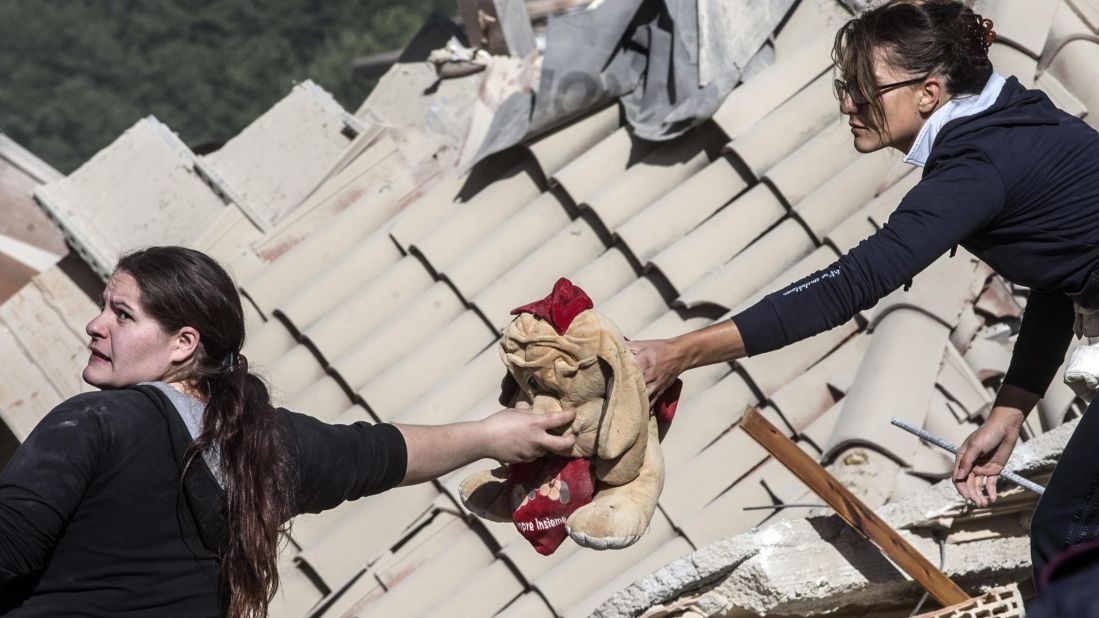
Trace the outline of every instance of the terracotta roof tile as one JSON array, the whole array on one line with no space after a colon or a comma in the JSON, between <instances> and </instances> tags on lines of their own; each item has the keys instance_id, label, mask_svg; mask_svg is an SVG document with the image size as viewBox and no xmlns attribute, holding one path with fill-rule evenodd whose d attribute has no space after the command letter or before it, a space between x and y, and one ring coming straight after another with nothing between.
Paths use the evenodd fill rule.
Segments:
<instances>
[{"instance_id":1,"label":"terracotta roof tile","mask_svg":"<svg viewBox=\"0 0 1099 618\"><path fill-rule=\"evenodd\" d=\"M411 404L428 391L441 379L460 368L479 353L495 343L497 335L476 313L466 310L438 329L437 335L422 343L415 343L410 340L398 340L397 345L410 345L410 351L400 350L404 355L390 361L388 367L365 383L357 392L375 415L382 419L395 419ZM426 367L432 368L429 372L425 372Z\"/></svg>"},{"instance_id":2,"label":"terracotta roof tile","mask_svg":"<svg viewBox=\"0 0 1099 618\"><path fill-rule=\"evenodd\" d=\"M467 300L471 299L501 275L571 222L572 205L567 195L559 195L554 191L547 191L539 195L497 226L485 225L477 235L477 243L439 273Z\"/></svg>"},{"instance_id":3,"label":"terracotta roof tile","mask_svg":"<svg viewBox=\"0 0 1099 618\"><path fill-rule=\"evenodd\" d=\"M707 166L724 140L712 126L704 125L698 129L656 148L621 174L612 178L604 177L602 187L580 201L594 212L607 230L613 233L624 222Z\"/></svg>"},{"instance_id":4,"label":"terracotta roof tile","mask_svg":"<svg viewBox=\"0 0 1099 618\"><path fill-rule=\"evenodd\" d=\"M536 252L529 255L474 297L470 303L497 329L502 329L511 319L510 310L545 295L545 290L550 289L554 281L564 273L575 272L604 252L605 245L596 231L587 220L581 218L574 221L557 233Z\"/></svg>"},{"instance_id":5,"label":"terracotta roof tile","mask_svg":"<svg viewBox=\"0 0 1099 618\"><path fill-rule=\"evenodd\" d=\"M686 290L730 259L782 218L786 213L786 209L768 185L760 183L738 197L707 221L651 259L651 265L660 271L676 290Z\"/></svg>"},{"instance_id":6,"label":"terracotta roof tile","mask_svg":"<svg viewBox=\"0 0 1099 618\"><path fill-rule=\"evenodd\" d=\"M1006 40L1018 46L1035 58L1041 54L1049 35L1054 15L1062 3L1051 0L979 0L974 3L973 9L984 17L992 20L998 40Z\"/></svg>"},{"instance_id":7,"label":"terracotta roof tile","mask_svg":"<svg viewBox=\"0 0 1099 618\"><path fill-rule=\"evenodd\" d=\"M675 303L688 308L694 308L703 304L715 306L723 312L730 310L770 283L779 275L813 252L816 246L804 227L796 220L788 217L723 265L689 288L683 291Z\"/></svg>"},{"instance_id":8,"label":"terracotta roof tile","mask_svg":"<svg viewBox=\"0 0 1099 618\"><path fill-rule=\"evenodd\" d=\"M702 169L617 228L617 235L630 250L639 262L645 263L696 227L747 188L747 182L736 170L727 157L719 157Z\"/></svg>"}]
</instances>

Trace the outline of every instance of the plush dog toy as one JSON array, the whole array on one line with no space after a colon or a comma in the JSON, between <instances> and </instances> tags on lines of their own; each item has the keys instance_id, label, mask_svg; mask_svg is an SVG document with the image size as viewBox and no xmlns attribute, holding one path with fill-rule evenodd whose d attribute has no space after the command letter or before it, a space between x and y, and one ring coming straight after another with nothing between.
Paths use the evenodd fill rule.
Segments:
<instances>
[{"instance_id":1,"label":"plush dog toy","mask_svg":"<svg viewBox=\"0 0 1099 618\"><path fill-rule=\"evenodd\" d=\"M520 533L528 539L540 554L552 554L567 535L582 546L598 549L621 548L633 544L648 527L664 483L663 459L659 443L674 413L681 385L678 380L651 410L642 373L619 331L607 318L594 311L589 296L562 277L547 298L511 311L518 316L503 332L499 350L508 373L502 386L501 404L530 409L532 414L574 407L577 415L568 430L578 436L571 452L546 456L532 462L478 472L465 479L461 486L462 501L473 513L492 521L513 521Z\"/></svg>"}]
</instances>

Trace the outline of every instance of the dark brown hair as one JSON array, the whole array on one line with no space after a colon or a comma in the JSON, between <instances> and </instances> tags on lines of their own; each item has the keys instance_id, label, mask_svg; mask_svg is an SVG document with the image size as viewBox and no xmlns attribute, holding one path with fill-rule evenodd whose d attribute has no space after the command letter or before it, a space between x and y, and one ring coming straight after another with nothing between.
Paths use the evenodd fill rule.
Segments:
<instances>
[{"instance_id":1,"label":"dark brown hair","mask_svg":"<svg viewBox=\"0 0 1099 618\"><path fill-rule=\"evenodd\" d=\"M247 360L240 353L246 335L240 296L230 276L212 259L199 251L178 247L153 247L125 255L116 268L133 276L140 290L140 302L145 312L170 334L188 325L199 332L199 342L194 355L165 380L184 381L206 400L202 431L186 452L183 476L199 456L210 449L218 453L226 496L227 541L220 557L222 594L228 596L228 615L233 618L248 618L264 616L278 586L277 560L279 537L292 514L291 467L277 417L264 382L248 371Z\"/></svg>"},{"instance_id":2,"label":"dark brown hair","mask_svg":"<svg viewBox=\"0 0 1099 618\"><path fill-rule=\"evenodd\" d=\"M884 110L878 94L873 62L876 49L882 54L885 61L915 78L935 74L944 78L946 90L952 95L977 94L982 90L993 70L987 51L995 37L991 21L984 19L960 2L953 0L891 0L880 6L869 10L845 24L836 34L832 56L840 76L867 99L878 132L887 132Z\"/></svg>"}]
</instances>

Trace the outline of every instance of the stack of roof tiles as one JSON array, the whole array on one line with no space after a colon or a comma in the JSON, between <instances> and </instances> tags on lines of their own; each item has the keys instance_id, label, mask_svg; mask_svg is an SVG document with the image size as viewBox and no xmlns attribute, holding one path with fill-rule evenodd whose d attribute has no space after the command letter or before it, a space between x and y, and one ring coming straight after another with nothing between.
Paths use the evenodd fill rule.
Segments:
<instances>
[{"instance_id":1,"label":"stack of roof tiles","mask_svg":"<svg viewBox=\"0 0 1099 618\"><path fill-rule=\"evenodd\" d=\"M851 15L835 0L801 0L771 39L775 61L737 86L711 120L674 141L653 144L632 138L613 106L480 163L466 176L453 171L455 126L467 121L477 95L477 75L430 88L420 66L400 65L354 116L313 84L305 83L214 154L197 157L155 118L143 120L70 176L40 188L35 195L97 272L106 276L120 251L147 244L180 243L206 250L231 267L248 302L249 337L245 352L285 406L331 422L445 423L493 413L503 369L494 346L512 308L543 296L559 276L569 276L632 339L672 336L726 318L766 293L826 265L878 228L919 177L892 152L858 156L831 94L831 33ZM510 525L481 522L462 510L456 484L483 461L441 480L364 499L295 522L284 555L274 616L583 616L639 577L712 542L743 532L774 515L743 507L805 502L805 488L735 427L746 406L756 406L876 508L947 476L950 459L887 424L893 414L957 442L978 424L1004 371L1025 296L965 253L943 259L913 281L912 291L896 293L844 325L776 353L688 372L679 415L665 442L667 481L649 531L636 545L621 551L593 552L567 543L550 557L539 556ZM985 8L1001 37L991 51L998 70L1047 91L1060 106L1096 125L1099 6L1094 0L998 0ZM59 399L79 391L80 354L45 367L25 342L10 359L7 365L40 367L43 380L0 381L0 411L20 436ZM1062 424L1079 407L1068 388L1055 383L1026 429L1031 436ZM91 306L59 304L29 339L52 351L51 331L80 332ZM386 116L401 107L418 117L399 126ZM427 125L444 122L446 105L458 118L432 135ZM35 404L10 402L32 392Z\"/></svg>"}]
</instances>

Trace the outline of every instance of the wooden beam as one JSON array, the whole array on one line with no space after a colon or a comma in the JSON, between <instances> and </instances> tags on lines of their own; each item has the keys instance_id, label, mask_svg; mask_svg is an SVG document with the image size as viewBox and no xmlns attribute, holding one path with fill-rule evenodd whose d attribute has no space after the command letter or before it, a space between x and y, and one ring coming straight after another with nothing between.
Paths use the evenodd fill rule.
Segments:
<instances>
[{"instance_id":1,"label":"wooden beam","mask_svg":"<svg viewBox=\"0 0 1099 618\"><path fill-rule=\"evenodd\" d=\"M971 598L958 586L924 557L891 527L766 419L754 408L749 408L738 425L742 428L829 505L852 527L876 545L886 556L923 587L944 606L967 602Z\"/></svg>"}]
</instances>

